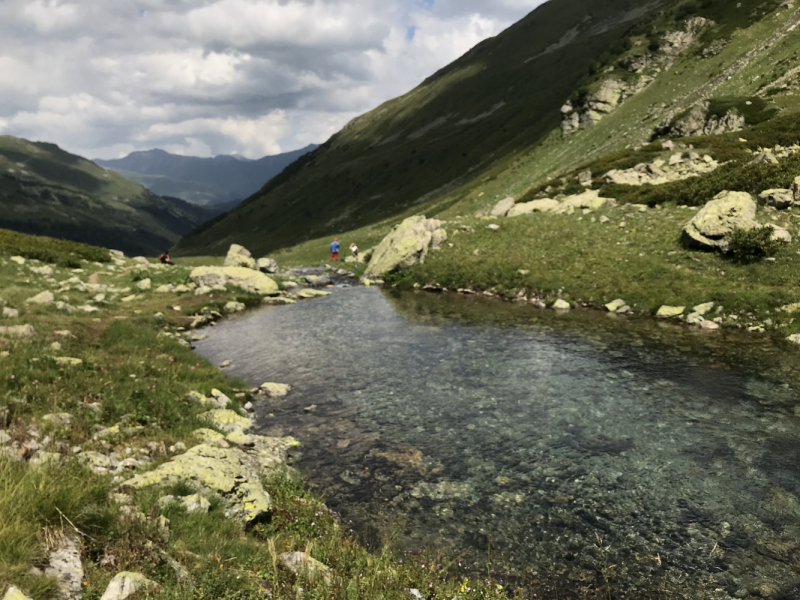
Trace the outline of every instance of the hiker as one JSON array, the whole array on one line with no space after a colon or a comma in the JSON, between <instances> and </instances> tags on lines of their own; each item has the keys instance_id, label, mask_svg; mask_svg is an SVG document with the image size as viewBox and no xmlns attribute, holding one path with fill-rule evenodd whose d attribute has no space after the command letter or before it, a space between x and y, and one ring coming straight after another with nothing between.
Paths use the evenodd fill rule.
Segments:
<instances>
[{"instance_id":1,"label":"hiker","mask_svg":"<svg viewBox=\"0 0 800 600\"><path fill-rule=\"evenodd\" d=\"M159 259L162 264L173 265L176 263L171 262L169 252L170 251L166 251L160 255Z\"/></svg>"},{"instance_id":2,"label":"hiker","mask_svg":"<svg viewBox=\"0 0 800 600\"><path fill-rule=\"evenodd\" d=\"M357 261L358 259L358 248L356 244L355 243L351 243L350 245L350 249L352 253L352 255Z\"/></svg>"},{"instance_id":3,"label":"hiker","mask_svg":"<svg viewBox=\"0 0 800 600\"><path fill-rule=\"evenodd\" d=\"M334 238L334 240L331 244L331 261L339 261L339 245L338 238Z\"/></svg>"}]
</instances>

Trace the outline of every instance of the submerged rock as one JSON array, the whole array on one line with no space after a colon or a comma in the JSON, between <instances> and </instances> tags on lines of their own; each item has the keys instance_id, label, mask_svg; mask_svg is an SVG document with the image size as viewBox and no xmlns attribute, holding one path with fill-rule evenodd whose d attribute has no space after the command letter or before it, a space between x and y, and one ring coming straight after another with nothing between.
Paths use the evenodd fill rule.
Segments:
<instances>
[{"instance_id":1,"label":"submerged rock","mask_svg":"<svg viewBox=\"0 0 800 600\"><path fill-rule=\"evenodd\" d=\"M279 288L276 282L259 271L243 267L210 267L206 266L195 268L191 273L190 277L194 283L210 287L231 285L242 289L247 292L262 295L273 295L279 293Z\"/></svg>"},{"instance_id":2,"label":"submerged rock","mask_svg":"<svg viewBox=\"0 0 800 600\"><path fill-rule=\"evenodd\" d=\"M408 268L416 264L424 262L436 232L439 239L446 236L443 230L439 231L442 223L438 220L428 219L423 216L415 216L407 219L391 231L375 249L364 275L365 278L378 278L392 272Z\"/></svg>"},{"instance_id":3,"label":"submerged rock","mask_svg":"<svg viewBox=\"0 0 800 600\"><path fill-rule=\"evenodd\" d=\"M251 253L247 249L242 246L237 244L230 245L230 247L224 262L224 267L243 267L251 269L256 269L256 262Z\"/></svg>"},{"instance_id":4,"label":"submerged rock","mask_svg":"<svg viewBox=\"0 0 800 600\"><path fill-rule=\"evenodd\" d=\"M684 226L682 233L682 240L686 246L709 250L717 249L727 251L731 233L736 229L751 230L760 226L756 219L756 203L748 193L724 191L717 195L713 200L709 202Z\"/></svg>"}]
</instances>

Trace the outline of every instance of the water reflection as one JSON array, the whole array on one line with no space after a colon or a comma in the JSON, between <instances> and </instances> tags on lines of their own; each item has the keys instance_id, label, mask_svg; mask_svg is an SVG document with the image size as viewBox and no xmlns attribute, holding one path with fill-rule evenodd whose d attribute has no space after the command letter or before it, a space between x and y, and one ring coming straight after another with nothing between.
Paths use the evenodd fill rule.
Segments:
<instances>
[{"instance_id":1,"label":"water reflection","mask_svg":"<svg viewBox=\"0 0 800 600\"><path fill-rule=\"evenodd\" d=\"M235 359L231 372L256 385L268 380L290 383L297 389L285 400L257 408L264 433L296 436L305 444L299 466L311 483L325 492L329 504L364 527L380 531L392 525L405 547L432 545L463 556L471 565L484 566L490 556L496 568L520 574L544 596L643 598L799 597L800 543L800 421L795 414L796 392L782 381L793 381L798 368L794 353L753 336L711 335L649 321L625 321L594 313L554 314L477 298L388 293L356 287L303 305L267 309L225 322L210 330L198 350L212 360Z\"/></svg>"}]
</instances>

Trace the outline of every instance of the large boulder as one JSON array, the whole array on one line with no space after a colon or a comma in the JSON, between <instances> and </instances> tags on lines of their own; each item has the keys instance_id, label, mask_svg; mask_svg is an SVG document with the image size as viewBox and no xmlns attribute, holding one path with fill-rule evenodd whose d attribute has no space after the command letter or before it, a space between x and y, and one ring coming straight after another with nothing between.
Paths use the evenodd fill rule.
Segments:
<instances>
[{"instance_id":1,"label":"large boulder","mask_svg":"<svg viewBox=\"0 0 800 600\"><path fill-rule=\"evenodd\" d=\"M682 233L682 239L685 245L698 249L727 251L731 233L736 229L750 230L760 226L756 219L756 203L750 194L743 192L723 191L701 209L684 227Z\"/></svg>"},{"instance_id":2,"label":"large boulder","mask_svg":"<svg viewBox=\"0 0 800 600\"><path fill-rule=\"evenodd\" d=\"M552 212L560 206L560 201L545 198L523 203L517 204L507 213L506 217L514 217L533 213L534 212Z\"/></svg>"},{"instance_id":3,"label":"large boulder","mask_svg":"<svg viewBox=\"0 0 800 600\"><path fill-rule=\"evenodd\" d=\"M256 268L256 262L249 251L241 245L234 244L230 247L223 266L230 267L244 267L252 269Z\"/></svg>"},{"instance_id":4,"label":"large boulder","mask_svg":"<svg viewBox=\"0 0 800 600\"><path fill-rule=\"evenodd\" d=\"M407 268L424 261L434 238L439 240L446 239L446 234L441 228L442 223L438 220L428 219L423 216L415 216L407 219L393 229L375 249L364 275L368 279L379 278L389 273Z\"/></svg>"},{"instance_id":5,"label":"large boulder","mask_svg":"<svg viewBox=\"0 0 800 600\"><path fill-rule=\"evenodd\" d=\"M276 282L261 272L249 268L232 266L216 267L205 266L195 268L191 273L190 277L196 285L210 287L231 285L251 293L263 295L273 295L279 293L279 288Z\"/></svg>"}]
</instances>

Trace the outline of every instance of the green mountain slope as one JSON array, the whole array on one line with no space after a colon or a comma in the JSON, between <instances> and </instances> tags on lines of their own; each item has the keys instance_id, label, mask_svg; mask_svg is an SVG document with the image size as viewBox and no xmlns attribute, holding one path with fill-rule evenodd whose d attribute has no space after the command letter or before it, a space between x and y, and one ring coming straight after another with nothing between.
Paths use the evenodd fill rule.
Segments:
<instances>
[{"instance_id":1,"label":"green mountain slope","mask_svg":"<svg viewBox=\"0 0 800 600\"><path fill-rule=\"evenodd\" d=\"M500 35L481 44L401 98L395 99L356 119L321 147L300 159L230 214L184 239L178 247L181 252L222 253L233 238L263 252L325 234L355 228L398 213L447 192L476 177L498 159L515 154L542 141L560 121L559 109L578 85L593 60L615 45L632 26L664 5L666 1L616 0L551 0Z\"/></svg>"},{"instance_id":2,"label":"green mountain slope","mask_svg":"<svg viewBox=\"0 0 800 600\"><path fill-rule=\"evenodd\" d=\"M113 248L136 254L156 254L173 245L181 236L210 218L214 213L179 200L156 196L141 186L78 156L67 153L52 144L32 142L10 136L0 136L0 227L31 234L44 235Z\"/></svg>"}]
</instances>

